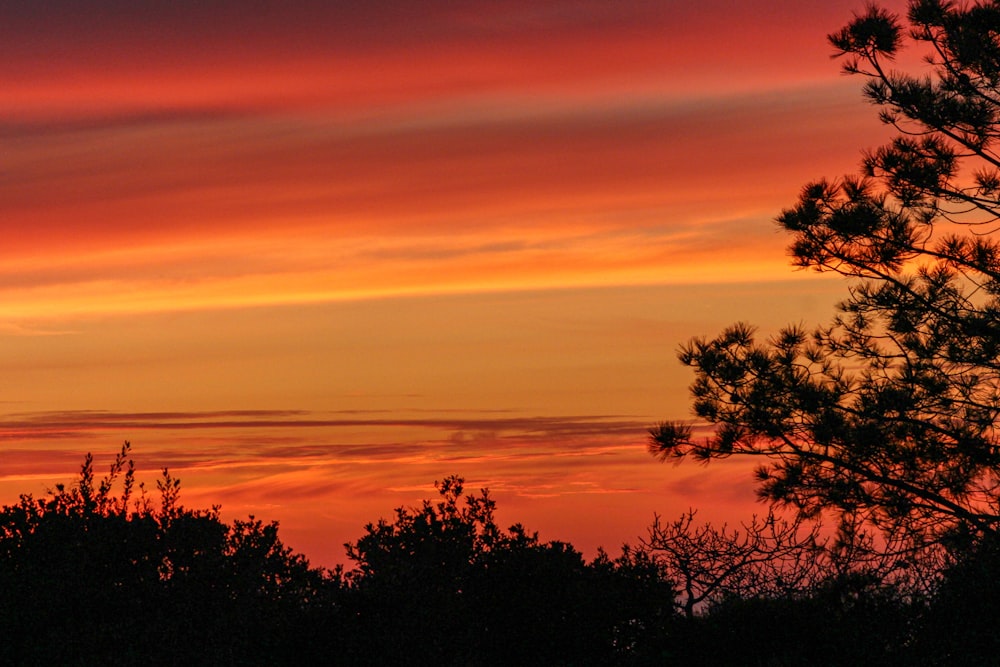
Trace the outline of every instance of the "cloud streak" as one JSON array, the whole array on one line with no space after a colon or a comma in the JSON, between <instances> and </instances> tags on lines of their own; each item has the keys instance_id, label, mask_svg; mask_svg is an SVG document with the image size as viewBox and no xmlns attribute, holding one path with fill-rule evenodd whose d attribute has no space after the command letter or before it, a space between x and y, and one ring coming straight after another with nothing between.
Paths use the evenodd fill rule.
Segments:
<instances>
[{"instance_id":1,"label":"cloud streak","mask_svg":"<svg viewBox=\"0 0 1000 667\"><path fill-rule=\"evenodd\" d=\"M295 410L246 410L228 411L123 413L93 410L26 413L11 415L0 421L0 439L64 438L98 432L118 431L123 432L152 430L173 431L223 429L233 431L244 429L329 429L367 427L401 429L429 429L457 433L486 433L513 434L520 438L539 439L587 437L598 435L617 436L636 433L645 427L645 421L619 416L608 416L462 417L407 418L334 416ZM350 410L345 414L354 415L360 411Z\"/></svg>"}]
</instances>

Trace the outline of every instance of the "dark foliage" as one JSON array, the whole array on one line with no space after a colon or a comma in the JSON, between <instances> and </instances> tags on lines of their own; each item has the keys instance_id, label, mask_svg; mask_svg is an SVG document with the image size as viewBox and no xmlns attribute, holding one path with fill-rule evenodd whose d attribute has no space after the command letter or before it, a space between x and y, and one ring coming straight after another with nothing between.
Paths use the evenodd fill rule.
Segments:
<instances>
[{"instance_id":1,"label":"dark foliage","mask_svg":"<svg viewBox=\"0 0 1000 667\"><path fill-rule=\"evenodd\" d=\"M922 664L905 654L911 628L912 606L897 597L892 589L873 585L863 577L851 577L841 580L831 580L805 594L776 597L735 597L714 607L711 611L691 624L685 636L689 649L686 664L708 666L719 665L822 665L833 666Z\"/></svg>"},{"instance_id":2,"label":"dark foliage","mask_svg":"<svg viewBox=\"0 0 1000 667\"><path fill-rule=\"evenodd\" d=\"M737 531L694 525L692 512L672 524L655 523L646 542L613 558L602 552L589 563L569 543L544 542L518 524L504 531L496 524L489 492L465 496L460 477L449 477L438 485L440 500L397 510L393 520L372 523L346 549L355 569L317 570L279 541L277 524L254 520L222 522L217 508L191 511L178 504L179 482L164 471L156 506L136 484L126 444L105 479L96 481L90 456L73 486L58 486L43 499L24 498L0 510L0 623L6 635L0 650L0 664L391 665L905 665L990 664L1000 646L993 627L1000 610L1000 545L971 533L950 546L951 561L923 563L944 573L919 596L891 575L900 562L880 560L868 541L820 540L816 531L772 517L747 523Z\"/></svg>"},{"instance_id":3,"label":"dark foliage","mask_svg":"<svg viewBox=\"0 0 1000 667\"><path fill-rule=\"evenodd\" d=\"M436 503L427 501L418 509L397 508L395 521L367 525L365 535L346 549L358 568L348 576L350 604L356 629L350 634L359 639L352 661L369 664L471 664L482 665L541 664L549 665L626 664L650 658L671 617L672 588L654 561L627 548L616 560L603 554L589 565L570 544L541 541L518 524L506 531L498 528L493 515L495 504L484 489L478 496L463 496L462 479L451 476L437 486L443 499Z\"/></svg>"},{"instance_id":4,"label":"dark foliage","mask_svg":"<svg viewBox=\"0 0 1000 667\"><path fill-rule=\"evenodd\" d=\"M357 567L352 572L318 570L280 542L277 525L253 519L224 524L217 510L189 510L178 504L179 482L165 471L157 485L160 498L156 506L136 484L127 442L104 479L96 481L90 455L73 486L58 485L41 500L22 495L19 503L0 508L0 625L6 633L0 648L1 664L241 664L404 664L547 665L645 664L662 647L665 630L672 618L672 587L647 554L626 549L614 560L603 554L589 564L568 543L542 542L519 525L503 531L493 521L494 504L487 492L465 498L461 479L452 476L440 484L441 502L396 511L395 521L370 524L359 540L346 546Z\"/></svg>"},{"instance_id":5,"label":"dark foliage","mask_svg":"<svg viewBox=\"0 0 1000 667\"><path fill-rule=\"evenodd\" d=\"M161 503L155 509L143 491L134 495L134 471L126 443L105 478L97 482L89 455L74 486L59 485L41 500L24 495L18 504L0 508L0 627L4 627L5 641L0 644L0 664L239 664L291 660L323 599L324 575L280 543L276 526L251 519L228 526L219 519L218 510L187 510L178 504L179 483L166 472L158 483ZM120 476L123 488L118 496L111 489Z\"/></svg>"},{"instance_id":6,"label":"dark foliage","mask_svg":"<svg viewBox=\"0 0 1000 667\"><path fill-rule=\"evenodd\" d=\"M997 621L1000 617L1000 544L995 537L989 536L968 544L961 544L953 548L954 560L945 570L943 582L930 604L921 610L920 631L914 634L912 654L924 664L940 665L977 664L993 664L1000 655L1000 636L997 632Z\"/></svg>"}]
</instances>

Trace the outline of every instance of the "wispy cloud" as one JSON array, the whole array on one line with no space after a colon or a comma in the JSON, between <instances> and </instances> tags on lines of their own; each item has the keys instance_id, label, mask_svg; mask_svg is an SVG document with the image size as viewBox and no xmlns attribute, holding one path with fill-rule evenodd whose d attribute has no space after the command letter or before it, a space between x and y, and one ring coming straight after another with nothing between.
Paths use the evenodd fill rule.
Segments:
<instances>
[{"instance_id":1,"label":"wispy cloud","mask_svg":"<svg viewBox=\"0 0 1000 667\"><path fill-rule=\"evenodd\" d=\"M295 410L246 410L191 412L152 412L130 413L89 410L85 411L51 411L12 414L0 421L0 438L13 439L51 438L110 431L126 432L151 430L276 429L373 427L390 428L424 428L456 433L458 440L452 438L449 442L462 442L463 434L478 433L513 434L526 439L570 438L587 436L632 434L644 428L645 422L628 417L620 416L456 417L443 416L419 418L356 417L368 411L357 410L329 413L317 413Z\"/></svg>"}]
</instances>

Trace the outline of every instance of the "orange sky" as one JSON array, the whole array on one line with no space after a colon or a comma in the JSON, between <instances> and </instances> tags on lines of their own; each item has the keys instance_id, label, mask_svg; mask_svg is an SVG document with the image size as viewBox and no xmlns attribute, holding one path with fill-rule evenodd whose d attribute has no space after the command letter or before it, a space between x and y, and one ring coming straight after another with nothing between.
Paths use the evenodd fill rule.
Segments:
<instances>
[{"instance_id":1,"label":"orange sky","mask_svg":"<svg viewBox=\"0 0 1000 667\"><path fill-rule=\"evenodd\" d=\"M226 514L280 519L287 542L323 565L343 561L341 543L359 536L364 523L432 494L432 481L454 472L495 491L502 517L587 550L636 540L656 512L670 517L694 505L713 518L750 514L751 483L742 465L661 467L644 453L645 428L658 419L686 417L688 374L673 357L678 344L744 318L769 331L784 323L825 321L844 285L791 271L772 220L807 180L854 171L862 148L877 145L886 133L859 95L859 82L840 75L823 36L847 21L860 2L622 0L342 3L55 1L0 6L0 362L5 380L0 413L0 502L69 476L87 450L106 456L130 438L141 470L170 465L191 505L222 503Z\"/></svg>"}]
</instances>

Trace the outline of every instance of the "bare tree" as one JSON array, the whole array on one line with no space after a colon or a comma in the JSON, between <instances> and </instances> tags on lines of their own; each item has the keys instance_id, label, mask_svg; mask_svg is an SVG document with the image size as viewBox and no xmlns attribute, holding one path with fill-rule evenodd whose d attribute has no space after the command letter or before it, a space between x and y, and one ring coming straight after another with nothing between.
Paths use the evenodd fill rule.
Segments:
<instances>
[{"instance_id":1,"label":"bare tree","mask_svg":"<svg viewBox=\"0 0 1000 667\"><path fill-rule=\"evenodd\" d=\"M790 522L779 518L771 511L763 518L756 516L736 529L730 529L727 525L717 528L709 523L695 525L696 510L689 510L673 522L663 523L658 515L641 544L664 568L679 590L676 606L688 617L692 617L701 609L731 597L745 597L786 595L809 588L823 573L825 541L820 538L821 524L815 523L806 526L798 516Z\"/></svg>"},{"instance_id":2,"label":"bare tree","mask_svg":"<svg viewBox=\"0 0 1000 667\"><path fill-rule=\"evenodd\" d=\"M905 530L889 533L866 530L861 519L842 518L835 533L827 534L822 523L808 520L797 514L790 520L779 517L772 508L765 517L754 516L734 529L725 524L718 528L709 523L696 524L696 510L689 510L674 521L665 524L657 515L640 547L664 572L677 588L676 608L690 618L720 602L736 598L779 598L792 599L813 594L821 587L838 587L846 591L889 587L903 599L926 599L935 592L950 558L948 550L941 544L915 544Z\"/></svg>"}]
</instances>

